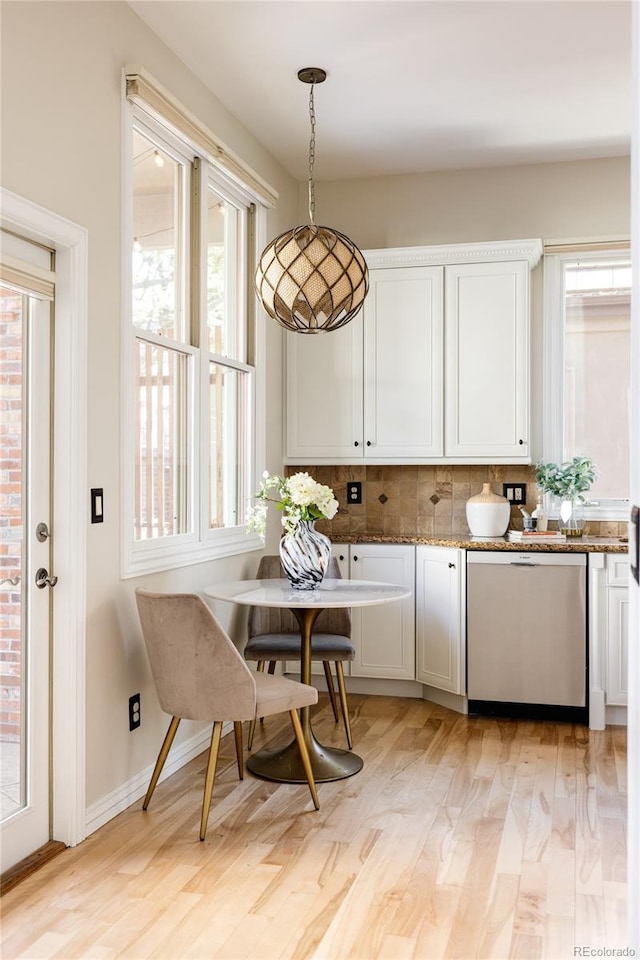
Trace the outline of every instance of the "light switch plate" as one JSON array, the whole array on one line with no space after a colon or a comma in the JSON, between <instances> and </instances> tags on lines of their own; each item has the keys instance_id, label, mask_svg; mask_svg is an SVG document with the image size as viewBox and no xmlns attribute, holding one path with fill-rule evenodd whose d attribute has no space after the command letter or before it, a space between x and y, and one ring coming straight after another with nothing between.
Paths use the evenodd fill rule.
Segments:
<instances>
[{"instance_id":1,"label":"light switch plate","mask_svg":"<svg viewBox=\"0 0 640 960\"><path fill-rule=\"evenodd\" d=\"M91 488L91 524L104 522L103 503L103 488Z\"/></svg>"}]
</instances>

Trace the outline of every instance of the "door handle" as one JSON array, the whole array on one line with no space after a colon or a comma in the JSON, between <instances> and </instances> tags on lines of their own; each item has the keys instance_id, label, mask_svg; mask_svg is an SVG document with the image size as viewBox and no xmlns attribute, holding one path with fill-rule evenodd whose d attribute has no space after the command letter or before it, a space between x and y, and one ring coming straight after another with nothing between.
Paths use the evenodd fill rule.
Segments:
<instances>
[{"instance_id":1,"label":"door handle","mask_svg":"<svg viewBox=\"0 0 640 960\"><path fill-rule=\"evenodd\" d=\"M38 589L44 589L46 586L53 587L58 583L58 577L54 575L50 576L46 568L42 567L37 570L35 578L35 584Z\"/></svg>"}]
</instances>

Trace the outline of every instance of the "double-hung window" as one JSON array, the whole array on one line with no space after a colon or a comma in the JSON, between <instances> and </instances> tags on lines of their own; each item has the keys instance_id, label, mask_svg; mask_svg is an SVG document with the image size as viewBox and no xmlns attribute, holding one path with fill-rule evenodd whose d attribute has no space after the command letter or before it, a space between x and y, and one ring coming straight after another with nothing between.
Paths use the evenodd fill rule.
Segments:
<instances>
[{"instance_id":1,"label":"double-hung window","mask_svg":"<svg viewBox=\"0 0 640 960\"><path fill-rule=\"evenodd\" d=\"M175 567L257 548L255 536L245 534L246 513L256 481L256 459L264 460L262 450L256 451L255 411L258 345L256 341L250 286L254 249L256 203L252 194L182 135L141 108L131 107L131 126L128 263L130 281L125 356L125 479L124 483L125 523L123 570L125 576Z\"/></svg>"},{"instance_id":2,"label":"double-hung window","mask_svg":"<svg viewBox=\"0 0 640 960\"><path fill-rule=\"evenodd\" d=\"M588 456L595 462L597 477L588 494L589 503L585 511L587 518L624 521L629 517L630 446L629 433L631 263L628 247L598 249L594 244L591 249L565 248L558 252L547 251L545 255L545 372L544 395L545 419L543 459L560 463L575 456Z\"/></svg>"}]
</instances>

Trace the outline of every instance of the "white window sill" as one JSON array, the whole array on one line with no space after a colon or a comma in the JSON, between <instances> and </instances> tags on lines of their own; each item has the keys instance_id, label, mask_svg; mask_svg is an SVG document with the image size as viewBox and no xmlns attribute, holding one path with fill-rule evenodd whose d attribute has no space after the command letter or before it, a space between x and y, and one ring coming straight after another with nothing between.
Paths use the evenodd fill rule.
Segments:
<instances>
[{"instance_id":1,"label":"white window sill","mask_svg":"<svg viewBox=\"0 0 640 960\"><path fill-rule=\"evenodd\" d=\"M133 546L129 554L123 558L121 579L127 579L233 556L264 549L264 543L257 535L244 533L245 527L214 531L207 540L199 541L177 542L176 538L165 538L161 541L149 541Z\"/></svg>"}]
</instances>

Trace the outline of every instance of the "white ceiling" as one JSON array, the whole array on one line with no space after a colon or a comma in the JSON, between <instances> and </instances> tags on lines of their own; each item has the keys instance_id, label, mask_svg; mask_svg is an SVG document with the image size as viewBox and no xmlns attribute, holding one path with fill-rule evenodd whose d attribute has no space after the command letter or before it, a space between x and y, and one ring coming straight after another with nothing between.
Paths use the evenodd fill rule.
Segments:
<instances>
[{"instance_id":1,"label":"white ceiling","mask_svg":"<svg viewBox=\"0 0 640 960\"><path fill-rule=\"evenodd\" d=\"M450 169L619 156L629 154L631 119L631 3L625 0L305 0L130 0L130 6L298 180L307 179L309 131L308 86L297 79L298 68L322 66L329 74L324 84L315 86L317 129L315 179L326 180Z\"/></svg>"}]
</instances>

